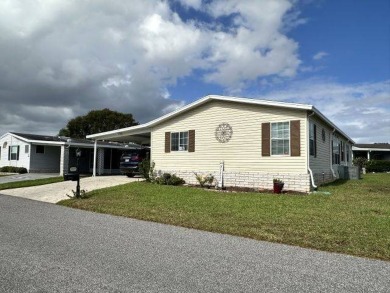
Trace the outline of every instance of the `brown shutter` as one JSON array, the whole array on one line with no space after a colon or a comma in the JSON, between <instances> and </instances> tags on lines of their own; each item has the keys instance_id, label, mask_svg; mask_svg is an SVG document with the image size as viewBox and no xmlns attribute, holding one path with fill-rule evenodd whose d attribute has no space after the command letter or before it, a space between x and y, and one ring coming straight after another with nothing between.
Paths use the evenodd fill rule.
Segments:
<instances>
[{"instance_id":1,"label":"brown shutter","mask_svg":"<svg viewBox=\"0 0 390 293\"><path fill-rule=\"evenodd\" d=\"M169 153L170 151L171 146L170 145L171 133L169 132L165 132L165 153Z\"/></svg>"},{"instance_id":2,"label":"brown shutter","mask_svg":"<svg viewBox=\"0 0 390 293\"><path fill-rule=\"evenodd\" d=\"M316 126L314 123L314 157L317 157L317 135Z\"/></svg>"},{"instance_id":3,"label":"brown shutter","mask_svg":"<svg viewBox=\"0 0 390 293\"><path fill-rule=\"evenodd\" d=\"M19 158L20 146L17 146L17 156L16 160L19 160Z\"/></svg>"},{"instance_id":4,"label":"brown shutter","mask_svg":"<svg viewBox=\"0 0 390 293\"><path fill-rule=\"evenodd\" d=\"M12 160L11 159L11 146L9 146L8 149L8 161Z\"/></svg>"},{"instance_id":5,"label":"brown shutter","mask_svg":"<svg viewBox=\"0 0 390 293\"><path fill-rule=\"evenodd\" d=\"M293 120L295 121L290 121L290 142L291 152L291 156L300 156L300 120Z\"/></svg>"},{"instance_id":6,"label":"brown shutter","mask_svg":"<svg viewBox=\"0 0 390 293\"><path fill-rule=\"evenodd\" d=\"M270 156L270 123L262 123L262 156Z\"/></svg>"},{"instance_id":7,"label":"brown shutter","mask_svg":"<svg viewBox=\"0 0 390 293\"><path fill-rule=\"evenodd\" d=\"M189 130L189 141L188 152L195 152L195 130Z\"/></svg>"}]
</instances>

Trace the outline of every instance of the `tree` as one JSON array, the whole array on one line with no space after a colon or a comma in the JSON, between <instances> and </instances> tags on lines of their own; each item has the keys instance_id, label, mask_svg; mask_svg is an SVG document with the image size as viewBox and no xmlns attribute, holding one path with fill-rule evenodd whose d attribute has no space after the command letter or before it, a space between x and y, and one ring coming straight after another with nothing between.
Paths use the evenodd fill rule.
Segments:
<instances>
[{"instance_id":1,"label":"tree","mask_svg":"<svg viewBox=\"0 0 390 293\"><path fill-rule=\"evenodd\" d=\"M61 129L58 135L62 136L66 136L74 138L85 138L86 135L108 131L138 125L138 122L135 121L132 114L126 114L118 112L106 108L102 110L92 110L87 114L83 116L79 116L68 121L66 127Z\"/></svg>"}]
</instances>

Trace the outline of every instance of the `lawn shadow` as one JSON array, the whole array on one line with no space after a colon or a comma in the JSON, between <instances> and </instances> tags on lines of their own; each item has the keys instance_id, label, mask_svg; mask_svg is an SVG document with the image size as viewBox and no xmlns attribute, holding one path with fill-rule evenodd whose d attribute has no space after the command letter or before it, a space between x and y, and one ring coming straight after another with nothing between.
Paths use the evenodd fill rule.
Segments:
<instances>
[{"instance_id":1,"label":"lawn shadow","mask_svg":"<svg viewBox=\"0 0 390 293\"><path fill-rule=\"evenodd\" d=\"M338 180L319 186L322 187L335 187L343 185L349 181L351 180L345 179L336 179Z\"/></svg>"}]
</instances>

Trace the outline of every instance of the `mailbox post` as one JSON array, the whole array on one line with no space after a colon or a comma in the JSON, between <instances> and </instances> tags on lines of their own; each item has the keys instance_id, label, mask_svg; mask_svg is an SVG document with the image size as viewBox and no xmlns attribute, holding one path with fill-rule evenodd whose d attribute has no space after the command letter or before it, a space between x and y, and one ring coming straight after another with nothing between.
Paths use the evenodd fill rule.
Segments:
<instances>
[{"instance_id":1,"label":"mailbox post","mask_svg":"<svg viewBox=\"0 0 390 293\"><path fill-rule=\"evenodd\" d=\"M78 147L76 150L76 158L77 160L76 167L74 166L69 168L69 172L65 174L64 175L64 180L67 181L77 181L75 196L76 198L80 198L80 180L79 163L79 159L81 156L81 151Z\"/></svg>"}]
</instances>

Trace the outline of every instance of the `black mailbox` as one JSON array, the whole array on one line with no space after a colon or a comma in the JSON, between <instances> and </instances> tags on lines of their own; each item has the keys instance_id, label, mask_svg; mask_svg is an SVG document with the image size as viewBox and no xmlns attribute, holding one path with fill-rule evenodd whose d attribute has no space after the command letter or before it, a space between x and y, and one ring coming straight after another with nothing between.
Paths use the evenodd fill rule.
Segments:
<instances>
[{"instance_id":1,"label":"black mailbox","mask_svg":"<svg viewBox=\"0 0 390 293\"><path fill-rule=\"evenodd\" d=\"M80 175L78 171L77 167L70 167L69 170L70 171L66 174L64 174L64 181L78 181L80 177Z\"/></svg>"},{"instance_id":2,"label":"black mailbox","mask_svg":"<svg viewBox=\"0 0 390 293\"><path fill-rule=\"evenodd\" d=\"M64 181L75 181L79 180L80 175L78 173L76 174L64 174Z\"/></svg>"}]
</instances>

